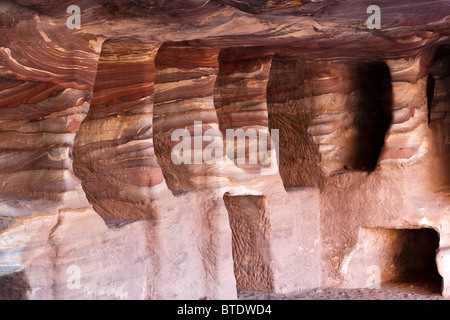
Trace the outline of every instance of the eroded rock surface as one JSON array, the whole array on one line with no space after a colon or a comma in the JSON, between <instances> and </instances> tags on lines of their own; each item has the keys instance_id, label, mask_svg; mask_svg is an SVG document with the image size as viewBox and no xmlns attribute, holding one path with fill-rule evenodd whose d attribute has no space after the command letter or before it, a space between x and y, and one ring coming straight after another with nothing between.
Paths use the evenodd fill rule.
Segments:
<instances>
[{"instance_id":1,"label":"eroded rock surface","mask_svg":"<svg viewBox=\"0 0 450 320\"><path fill-rule=\"evenodd\" d=\"M0 298L37 299L236 299L238 289L280 293L321 287L362 288L388 281L403 281L406 271L443 280L436 290L448 297L450 293L450 8L448 1L381 1L381 28L372 30L367 25L369 1L238 1L228 0L174 1L80 0L75 4L80 10L79 28L74 23L77 12L69 10L67 1L3 0L0 4ZM173 149L200 132L201 140L192 139L188 144L192 152L181 164L174 162ZM259 132L257 138L230 145L228 131ZM424 260L412 263L417 240ZM268 149L264 156L256 146ZM417 236L414 229L427 229ZM245 150L243 162L237 156ZM204 161L210 155L215 161Z\"/></svg>"}]
</instances>

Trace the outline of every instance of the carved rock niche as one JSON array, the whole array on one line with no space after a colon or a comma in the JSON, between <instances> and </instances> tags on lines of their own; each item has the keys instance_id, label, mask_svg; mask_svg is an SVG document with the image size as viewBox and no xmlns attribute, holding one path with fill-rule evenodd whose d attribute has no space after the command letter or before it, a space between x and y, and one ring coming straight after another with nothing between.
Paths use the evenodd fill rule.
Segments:
<instances>
[{"instance_id":1,"label":"carved rock niche","mask_svg":"<svg viewBox=\"0 0 450 320\"><path fill-rule=\"evenodd\" d=\"M328 299L329 288L371 296L373 287L388 293L394 289L437 298L450 297L450 26L448 1L397 0L375 6L368 0L315 1L193 0L128 1L82 0L69 7L63 0L2 0L0 4L0 299L239 299L263 294L277 300L289 293L325 292L317 298Z\"/></svg>"}]
</instances>

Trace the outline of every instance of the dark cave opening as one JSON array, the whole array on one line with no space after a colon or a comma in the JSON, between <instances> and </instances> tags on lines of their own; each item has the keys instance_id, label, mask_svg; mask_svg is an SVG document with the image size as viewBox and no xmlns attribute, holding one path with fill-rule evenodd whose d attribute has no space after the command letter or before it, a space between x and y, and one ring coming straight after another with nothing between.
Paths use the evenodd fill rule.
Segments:
<instances>
[{"instance_id":1,"label":"dark cave opening","mask_svg":"<svg viewBox=\"0 0 450 320\"><path fill-rule=\"evenodd\" d=\"M279 171L286 188L293 187L312 186L321 187L326 176L353 171L362 171L371 172L376 168L392 119L393 94L390 69L384 61L373 61L357 63L343 62L338 63L291 60L274 56L267 91L269 126L280 130L279 153Z\"/></svg>"},{"instance_id":2,"label":"dark cave opening","mask_svg":"<svg viewBox=\"0 0 450 320\"><path fill-rule=\"evenodd\" d=\"M439 246L439 234L433 229L428 228L412 229L398 229L370 228L367 239L370 247L369 253L376 263L380 268L381 283L385 285L406 285L417 290L423 290L429 293L440 293L441 289L442 278L438 271L435 259L437 250Z\"/></svg>"},{"instance_id":3,"label":"dark cave opening","mask_svg":"<svg viewBox=\"0 0 450 320\"><path fill-rule=\"evenodd\" d=\"M393 99L391 78L390 71L385 62L371 62L358 65L356 68L356 72L358 84L359 100L355 117L355 125L357 128L357 133L355 153L351 164L352 168L356 170L373 171L377 165L380 154L384 144L386 134L391 125L392 117L392 109Z\"/></svg>"},{"instance_id":4,"label":"dark cave opening","mask_svg":"<svg viewBox=\"0 0 450 320\"><path fill-rule=\"evenodd\" d=\"M436 51L435 60L427 79L427 91L429 118L429 126L433 132L437 151L442 160L443 170L443 175L445 180L445 184L450 185L450 168L448 164L450 160L450 106L449 102L450 96L450 45L441 45Z\"/></svg>"},{"instance_id":5,"label":"dark cave opening","mask_svg":"<svg viewBox=\"0 0 450 320\"><path fill-rule=\"evenodd\" d=\"M434 93L435 87L435 82L436 82L432 74L429 74L427 78L426 89L427 102L428 114L428 123L430 123L431 119L431 110L433 102Z\"/></svg>"}]
</instances>

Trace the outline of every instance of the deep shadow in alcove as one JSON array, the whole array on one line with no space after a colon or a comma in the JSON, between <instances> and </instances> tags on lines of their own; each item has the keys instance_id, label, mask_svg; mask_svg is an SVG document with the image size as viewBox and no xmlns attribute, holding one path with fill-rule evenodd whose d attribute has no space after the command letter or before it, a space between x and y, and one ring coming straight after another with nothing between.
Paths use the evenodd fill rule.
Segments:
<instances>
[{"instance_id":1,"label":"deep shadow in alcove","mask_svg":"<svg viewBox=\"0 0 450 320\"><path fill-rule=\"evenodd\" d=\"M352 168L358 170L373 171L378 163L378 159L382 150L387 132L391 124L392 118L392 111L393 97L390 71L386 63L382 62L369 62L356 65L356 75L358 83L359 99L355 117L355 121L357 132L355 155L352 160Z\"/></svg>"},{"instance_id":2,"label":"deep shadow in alcove","mask_svg":"<svg viewBox=\"0 0 450 320\"><path fill-rule=\"evenodd\" d=\"M428 114L428 123L430 123L431 119L431 109L433 101L435 85L435 80L432 74L429 74L427 78L426 89L427 102Z\"/></svg>"},{"instance_id":3,"label":"deep shadow in alcove","mask_svg":"<svg viewBox=\"0 0 450 320\"><path fill-rule=\"evenodd\" d=\"M441 290L442 278L438 271L436 261L436 252L439 247L439 235L435 230L427 228L423 228L419 229L408 229L399 231L406 234L406 240L404 244L404 249L400 260L403 260L403 271L397 280L407 283L413 283L420 287L427 288L430 292L439 293Z\"/></svg>"},{"instance_id":4,"label":"deep shadow in alcove","mask_svg":"<svg viewBox=\"0 0 450 320\"><path fill-rule=\"evenodd\" d=\"M450 106L448 103L450 95L450 44L440 46L436 50L435 59L430 74L427 79L427 93L429 112L429 126L433 132L437 156L441 159L443 167L442 177L446 185L450 185L450 166L447 164L450 163L450 126L448 121L450 114Z\"/></svg>"},{"instance_id":5,"label":"deep shadow in alcove","mask_svg":"<svg viewBox=\"0 0 450 320\"><path fill-rule=\"evenodd\" d=\"M26 276L25 271L16 272L11 274L0 276L0 300L23 300L27 299L27 291L31 290L28 282Z\"/></svg>"},{"instance_id":6,"label":"deep shadow in alcove","mask_svg":"<svg viewBox=\"0 0 450 320\"><path fill-rule=\"evenodd\" d=\"M430 228L408 229L400 229L366 228L367 244L372 248L366 253L378 263L381 268L381 279L387 282L385 284L388 289L392 285L402 285L417 290L424 290L429 293L441 293L442 278L438 271L436 261L436 251L439 247L439 235L435 230Z\"/></svg>"}]
</instances>

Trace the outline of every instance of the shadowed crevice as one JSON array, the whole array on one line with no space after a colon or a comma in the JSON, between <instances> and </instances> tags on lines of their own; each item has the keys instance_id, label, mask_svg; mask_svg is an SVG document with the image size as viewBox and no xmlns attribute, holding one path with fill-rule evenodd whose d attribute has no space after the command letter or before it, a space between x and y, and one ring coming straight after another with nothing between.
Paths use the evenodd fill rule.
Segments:
<instances>
[{"instance_id":1,"label":"shadowed crevice","mask_svg":"<svg viewBox=\"0 0 450 320\"><path fill-rule=\"evenodd\" d=\"M372 62L365 64L359 64L357 68L359 99L356 112L355 123L357 129L356 150L352 166L355 170L373 171L377 165L380 154L383 147L387 131L390 127L392 120L392 113L393 97L390 70L385 62Z\"/></svg>"},{"instance_id":2,"label":"shadowed crevice","mask_svg":"<svg viewBox=\"0 0 450 320\"><path fill-rule=\"evenodd\" d=\"M16 272L8 275L0 276L0 300L27 300L27 292L31 289L27 279L25 271L19 271L21 272Z\"/></svg>"}]
</instances>

